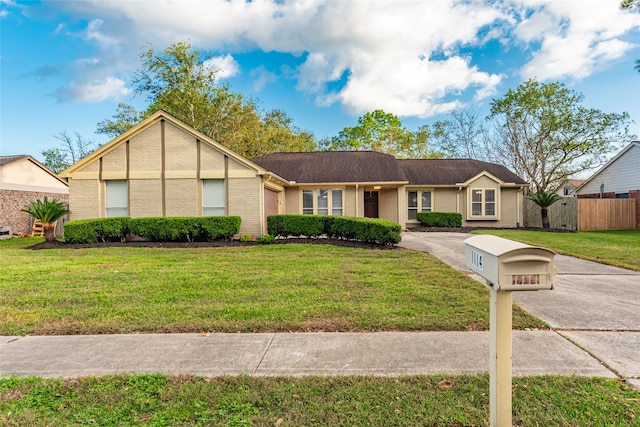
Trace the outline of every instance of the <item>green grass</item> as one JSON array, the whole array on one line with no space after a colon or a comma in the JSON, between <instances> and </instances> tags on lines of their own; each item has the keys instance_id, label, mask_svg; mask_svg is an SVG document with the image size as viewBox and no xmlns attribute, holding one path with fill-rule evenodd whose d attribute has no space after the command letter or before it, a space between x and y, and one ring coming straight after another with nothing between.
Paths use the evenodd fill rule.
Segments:
<instances>
[{"instance_id":1,"label":"green grass","mask_svg":"<svg viewBox=\"0 0 640 427\"><path fill-rule=\"evenodd\" d=\"M96 334L107 333L327 331L450 330L487 330L489 325L488 291L485 287L426 253L406 250L374 250L346 248L327 245L303 245L299 244L185 249L114 247L107 248L30 250L24 248L42 240L26 239L11 239L0 242L2 273L0 280L0 335ZM547 325L516 307L514 311L514 329L541 328Z\"/></svg>"},{"instance_id":2,"label":"green grass","mask_svg":"<svg viewBox=\"0 0 640 427\"><path fill-rule=\"evenodd\" d=\"M616 266L633 270L640 271L640 230L620 231L595 231L571 233L559 233L523 230L481 230L474 233L495 235L533 245L545 247L561 254L568 255L601 263Z\"/></svg>"},{"instance_id":3,"label":"green grass","mask_svg":"<svg viewBox=\"0 0 640 427\"><path fill-rule=\"evenodd\" d=\"M306 377L302 378L240 377L209 378L185 376L143 375L120 375L76 379L0 378L0 424L7 426L95 425L108 426L316 426L483 426L489 425L489 375L383 377ZM513 397L513 421L516 426L638 426L640 415L640 394L621 381L597 378L542 376L514 378Z\"/></svg>"}]
</instances>

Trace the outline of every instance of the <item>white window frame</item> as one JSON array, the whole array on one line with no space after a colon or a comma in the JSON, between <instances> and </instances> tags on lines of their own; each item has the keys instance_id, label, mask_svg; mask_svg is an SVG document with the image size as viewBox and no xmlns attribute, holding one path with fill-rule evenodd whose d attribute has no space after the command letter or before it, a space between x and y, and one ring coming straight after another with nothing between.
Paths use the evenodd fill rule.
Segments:
<instances>
[{"instance_id":1,"label":"white window frame","mask_svg":"<svg viewBox=\"0 0 640 427\"><path fill-rule=\"evenodd\" d=\"M486 219L495 220L499 219L499 201L500 193L499 188L471 188L469 191L469 206L467 218L471 220ZM487 202L487 193L493 192L493 202ZM480 204L480 214L474 213L474 205ZM487 213L489 205L493 205L493 214L489 214ZM480 201L474 201L474 196L480 196Z\"/></svg>"},{"instance_id":2,"label":"white window frame","mask_svg":"<svg viewBox=\"0 0 640 427\"><path fill-rule=\"evenodd\" d=\"M334 216L344 216L344 202L345 192L343 188L335 187L322 187L320 188L303 188L300 193L301 197L300 204L300 213L305 214L325 215ZM324 200L326 196L326 204L320 205L319 200ZM310 201L313 206L309 206L309 203L304 203ZM340 192L340 196L336 197L338 192ZM339 206L337 203L339 200Z\"/></svg>"},{"instance_id":3,"label":"white window frame","mask_svg":"<svg viewBox=\"0 0 640 427\"><path fill-rule=\"evenodd\" d=\"M128 203L129 193L128 184L127 180L108 180L104 182L105 184L105 217L114 217L129 216L129 201Z\"/></svg>"},{"instance_id":4,"label":"white window frame","mask_svg":"<svg viewBox=\"0 0 640 427\"><path fill-rule=\"evenodd\" d=\"M418 212L433 212L433 195L434 191L431 189L427 190L423 189L408 189L406 194L407 200L407 220L411 222L418 222L417 215ZM416 206L410 206L410 193L416 193ZM428 206L424 206L423 199L425 193L429 193L430 205ZM410 219L410 211L415 211L416 218Z\"/></svg>"},{"instance_id":5,"label":"white window frame","mask_svg":"<svg viewBox=\"0 0 640 427\"><path fill-rule=\"evenodd\" d=\"M226 187L224 179L202 179L202 216L227 216L226 197ZM215 188L216 194L209 194L210 191L214 190L214 186L219 188Z\"/></svg>"}]
</instances>

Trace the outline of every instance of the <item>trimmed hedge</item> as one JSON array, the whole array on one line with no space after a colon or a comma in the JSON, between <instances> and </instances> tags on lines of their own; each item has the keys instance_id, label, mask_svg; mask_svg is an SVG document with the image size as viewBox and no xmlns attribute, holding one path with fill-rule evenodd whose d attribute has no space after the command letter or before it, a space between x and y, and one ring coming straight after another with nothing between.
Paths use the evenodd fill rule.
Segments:
<instances>
[{"instance_id":1,"label":"trimmed hedge","mask_svg":"<svg viewBox=\"0 0 640 427\"><path fill-rule=\"evenodd\" d=\"M460 213L450 212L417 212L417 219L424 225L430 227L440 227L457 228L462 226L462 216Z\"/></svg>"},{"instance_id":2,"label":"trimmed hedge","mask_svg":"<svg viewBox=\"0 0 640 427\"><path fill-rule=\"evenodd\" d=\"M301 236L314 237L325 235L330 238L353 240L384 245L391 244L398 244L401 240L401 226L393 221L381 219L318 215L301 215L286 214L282 215L272 215L267 218L267 228L270 235L281 237Z\"/></svg>"},{"instance_id":3,"label":"trimmed hedge","mask_svg":"<svg viewBox=\"0 0 640 427\"><path fill-rule=\"evenodd\" d=\"M64 234L65 242L70 243L90 243L116 241L124 241L128 233L130 217L112 217L108 218L90 219L70 221L64 224Z\"/></svg>"},{"instance_id":4,"label":"trimmed hedge","mask_svg":"<svg viewBox=\"0 0 640 427\"><path fill-rule=\"evenodd\" d=\"M104 242L118 240L124 241L128 236L136 236L146 238L155 241L168 241L229 240L239 232L241 221L240 216L219 216L215 217L161 217L133 218L125 217L78 220L65 223L64 228L65 241L69 243L85 243Z\"/></svg>"}]
</instances>

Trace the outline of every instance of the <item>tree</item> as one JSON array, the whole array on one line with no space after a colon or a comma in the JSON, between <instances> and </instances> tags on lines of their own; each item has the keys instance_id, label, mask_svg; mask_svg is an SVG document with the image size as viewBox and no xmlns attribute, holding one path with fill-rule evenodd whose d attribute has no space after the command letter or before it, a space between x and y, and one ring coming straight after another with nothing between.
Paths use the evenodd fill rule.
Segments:
<instances>
[{"instance_id":1,"label":"tree","mask_svg":"<svg viewBox=\"0 0 640 427\"><path fill-rule=\"evenodd\" d=\"M67 131L63 131L56 135L52 136L61 142L61 148L56 148L40 151L44 158L43 164L57 174L85 156L98 147L94 140L86 140L76 131L72 137Z\"/></svg>"},{"instance_id":2,"label":"tree","mask_svg":"<svg viewBox=\"0 0 640 427\"><path fill-rule=\"evenodd\" d=\"M408 131L397 116L380 110L367 113L360 117L356 126L352 127L346 127L336 136L322 142L323 150L335 150L344 151L348 150L359 151L377 151L393 155L400 158L430 157L437 156L429 146L431 133L428 127L422 127L415 132Z\"/></svg>"},{"instance_id":3,"label":"tree","mask_svg":"<svg viewBox=\"0 0 640 427\"><path fill-rule=\"evenodd\" d=\"M178 42L157 53L150 44L141 53L142 67L134 74L133 85L136 95L146 96L149 106L143 113L126 104L120 104L114 117L98 123L98 132L114 136L121 134L142 119L162 109L183 122L247 158L276 151L305 151L316 147L312 134L301 131L293 126L290 119L272 119L277 116L287 116L282 111L275 110L262 116L257 107L257 102L231 90L228 84L219 85L216 77L219 70L211 67L207 61L211 58L211 54L193 49L188 42ZM273 141L276 133L282 142Z\"/></svg>"},{"instance_id":4,"label":"tree","mask_svg":"<svg viewBox=\"0 0 640 427\"><path fill-rule=\"evenodd\" d=\"M470 108L468 109L457 110L450 114L450 120L437 121L433 125L433 135L439 150L448 158L469 158L481 160L492 161L491 151L489 148L489 129L477 109Z\"/></svg>"},{"instance_id":5,"label":"tree","mask_svg":"<svg viewBox=\"0 0 640 427\"><path fill-rule=\"evenodd\" d=\"M492 150L502 163L529 182L534 192L545 192L557 187L564 180L580 172L602 165L606 160L606 154L618 149L621 142L626 141L632 137L628 131L630 120L628 114L605 113L599 110L582 107L583 95L567 88L561 83L539 83L534 80L528 80L491 103L491 117L497 121L499 136L493 143Z\"/></svg>"},{"instance_id":6,"label":"tree","mask_svg":"<svg viewBox=\"0 0 640 427\"><path fill-rule=\"evenodd\" d=\"M45 240L51 241L55 240L55 222L62 217L70 212L65 206L64 204L56 199L50 200L45 196L43 200L38 199L34 201L20 211L28 213L43 224L44 234Z\"/></svg>"},{"instance_id":7,"label":"tree","mask_svg":"<svg viewBox=\"0 0 640 427\"><path fill-rule=\"evenodd\" d=\"M550 206L562 198L562 197L557 194L553 192L538 192L531 194L528 198L538 205L541 209L542 228L546 229L550 228L550 223L548 217L548 207Z\"/></svg>"},{"instance_id":8,"label":"tree","mask_svg":"<svg viewBox=\"0 0 640 427\"><path fill-rule=\"evenodd\" d=\"M632 9L636 8L640 9L640 0L622 0L619 6L623 9Z\"/></svg>"},{"instance_id":9,"label":"tree","mask_svg":"<svg viewBox=\"0 0 640 427\"><path fill-rule=\"evenodd\" d=\"M98 123L96 133L99 134L105 134L113 138L117 137L128 130L139 122L144 119L144 113L137 110L131 104L119 103L115 114L113 115L111 120L106 119Z\"/></svg>"}]
</instances>

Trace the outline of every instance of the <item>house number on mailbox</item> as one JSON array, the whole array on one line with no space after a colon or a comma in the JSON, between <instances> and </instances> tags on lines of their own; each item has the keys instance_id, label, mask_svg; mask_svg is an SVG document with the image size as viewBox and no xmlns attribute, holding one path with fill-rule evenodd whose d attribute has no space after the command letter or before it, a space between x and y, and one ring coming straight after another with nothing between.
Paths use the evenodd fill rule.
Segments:
<instances>
[{"instance_id":1,"label":"house number on mailbox","mask_svg":"<svg viewBox=\"0 0 640 427\"><path fill-rule=\"evenodd\" d=\"M471 264L480 270L483 270L483 257L481 253L472 250L471 253Z\"/></svg>"}]
</instances>

